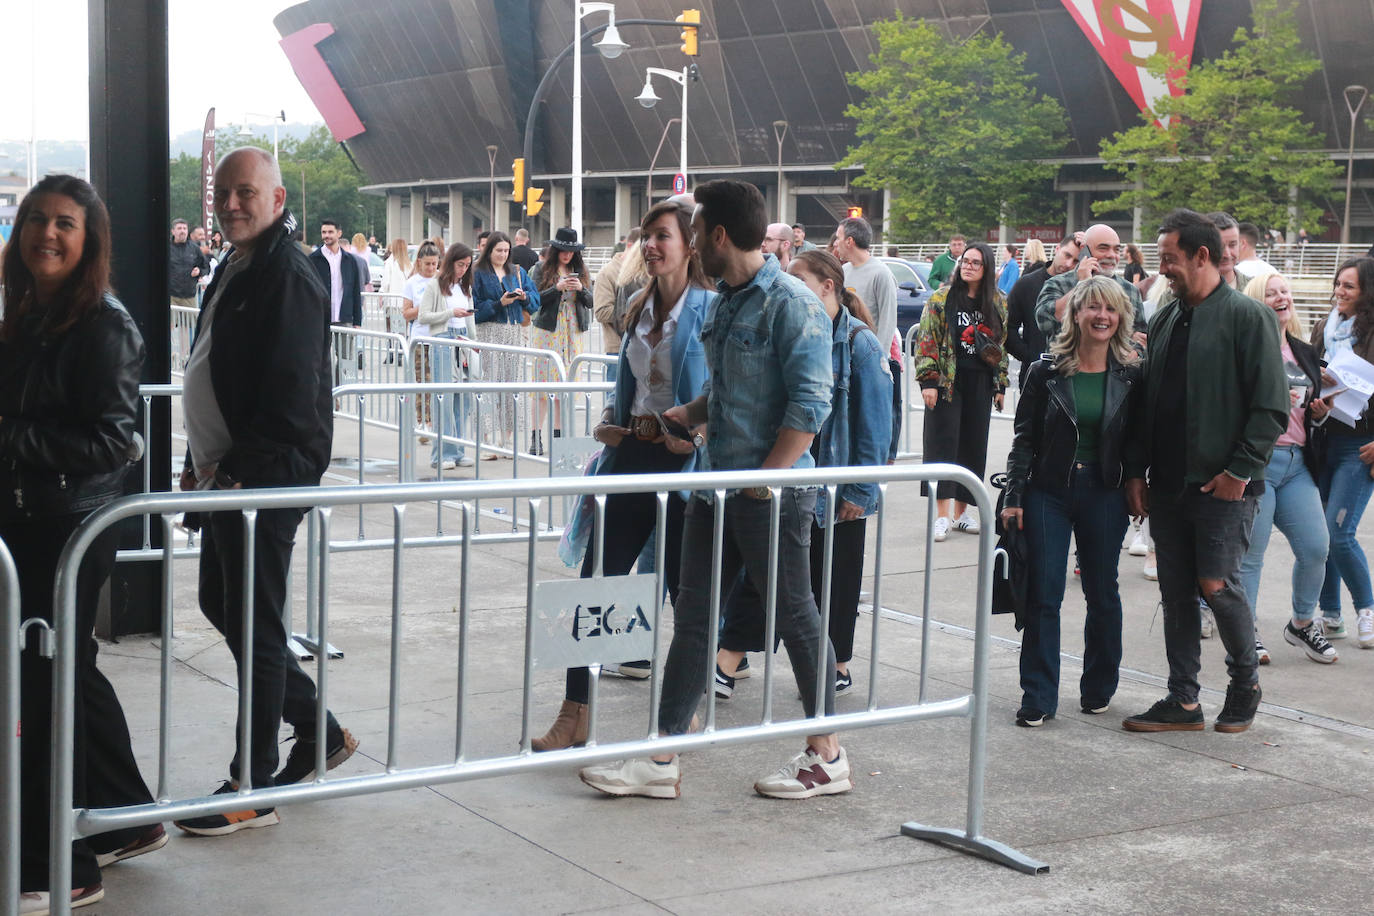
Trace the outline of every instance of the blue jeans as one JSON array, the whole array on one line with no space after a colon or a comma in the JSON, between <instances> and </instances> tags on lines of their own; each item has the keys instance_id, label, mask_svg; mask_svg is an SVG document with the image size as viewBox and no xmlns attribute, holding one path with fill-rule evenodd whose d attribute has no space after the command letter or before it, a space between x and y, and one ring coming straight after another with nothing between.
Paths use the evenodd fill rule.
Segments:
<instances>
[{"instance_id":1,"label":"blue jeans","mask_svg":"<svg viewBox=\"0 0 1374 916\"><path fill-rule=\"evenodd\" d=\"M1361 437L1335 434L1328 437L1328 451L1318 484L1320 494L1325 507L1325 516L1330 539L1330 547L1319 603L1325 616L1337 618L1341 613L1340 584L1344 580L1356 609L1374 607L1374 596L1367 559L1356 538L1358 526L1374 488L1374 480L1370 476L1370 466L1359 459L1359 449L1366 441Z\"/></svg>"},{"instance_id":2,"label":"blue jeans","mask_svg":"<svg viewBox=\"0 0 1374 916\"><path fill-rule=\"evenodd\" d=\"M459 460L464 457L465 449L456 444L443 441L443 436L458 437L464 434L469 395L444 394L441 405L438 395L433 396L434 405L432 414L436 432L431 451L431 467L437 467L441 460ZM466 381L464 370L459 366L455 369L455 348L434 345L431 349L433 366L433 381L437 383L460 382ZM453 329L447 328L436 336L443 338L456 339L466 336Z\"/></svg>"},{"instance_id":3,"label":"blue jeans","mask_svg":"<svg viewBox=\"0 0 1374 916\"><path fill-rule=\"evenodd\" d=\"M660 732L671 735L687 733L693 715L710 682L709 623L714 507L694 496L685 508L678 595L674 605L674 630L664 671L659 711ZM824 713L833 713L835 655L822 626L810 582L810 539L816 492L785 487L781 494L777 576L776 632L786 647L807 718L815 716L815 688L819 653L825 645ZM737 495L726 499L720 583L728 589L742 568L760 594L767 594L770 502Z\"/></svg>"},{"instance_id":4,"label":"blue jeans","mask_svg":"<svg viewBox=\"0 0 1374 916\"><path fill-rule=\"evenodd\" d=\"M1027 605L1020 657L1020 676L1024 706L1052 716L1057 711L1060 664L1060 613L1064 596L1070 533L1075 537L1086 605L1084 669L1080 682L1080 698L1084 705L1105 705L1116 692L1122 649L1122 609L1117 574L1120 547L1128 522L1123 490L1104 486L1098 465L1076 463L1070 484L1046 487L1033 482L1026 488L1023 518L1030 555Z\"/></svg>"},{"instance_id":5,"label":"blue jeans","mask_svg":"<svg viewBox=\"0 0 1374 916\"><path fill-rule=\"evenodd\" d=\"M1248 550L1241 564L1241 579L1256 621L1260 578L1265 553L1273 527L1277 526L1287 539L1294 555L1291 583L1292 616L1295 621L1309 621L1314 615L1323 578L1329 543L1328 530L1314 523L1322 512L1319 492L1304 462L1302 448L1298 446L1276 446L1265 472L1266 489L1260 499Z\"/></svg>"}]
</instances>

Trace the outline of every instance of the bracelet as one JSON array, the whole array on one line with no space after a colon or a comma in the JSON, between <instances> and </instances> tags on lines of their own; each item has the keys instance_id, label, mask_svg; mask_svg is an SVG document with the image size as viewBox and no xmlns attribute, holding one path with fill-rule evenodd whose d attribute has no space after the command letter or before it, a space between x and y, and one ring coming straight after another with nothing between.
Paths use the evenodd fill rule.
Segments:
<instances>
[{"instance_id":1,"label":"bracelet","mask_svg":"<svg viewBox=\"0 0 1374 916\"><path fill-rule=\"evenodd\" d=\"M1243 484L1247 484L1251 481L1249 477L1241 477L1229 471L1229 469L1223 469L1223 473L1233 479L1242 482Z\"/></svg>"}]
</instances>

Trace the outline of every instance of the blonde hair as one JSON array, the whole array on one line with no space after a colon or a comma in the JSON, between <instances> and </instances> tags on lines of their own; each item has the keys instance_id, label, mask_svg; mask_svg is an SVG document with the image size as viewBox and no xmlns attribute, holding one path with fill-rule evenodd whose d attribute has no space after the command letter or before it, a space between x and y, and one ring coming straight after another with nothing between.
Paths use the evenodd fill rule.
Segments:
<instances>
[{"instance_id":1,"label":"blonde hair","mask_svg":"<svg viewBox=\"0 0 1374 916\"><path fill-rule=\"evenodd\" d=\"M367 247L367 237L359 231L352 236L351 243L354 249L362 249Z\"/></svg>"},{"instance_id":2,"label":"blonde hair","mask_svg":"<svg viewBox=\"0 0 1374 916\"><path fill-rule=\"evenodd\" d=\"M642 284L647 282L648 276L645 266L640 242L636 241L626 249L617 279L619 285L632 284L637 283Z\"/></svg>"},{"instance_id":3,"label":"blonde hair","mask_svg":"<svg viewBox=\"0 0 1374 916\"><path fill-rule=\"evenodd\" d=\"M1291 281L1285 276L1275 271L1270 271L1259 275L1249 280L1243 291L1245 295L1255 299L1264 304L1269 281L1276 277L1289 284L1291 297ZM1295 305L1290 305L1288 319L1282 330L1296 338L1303 340L1307 339L1300 319L1297 314Z\"/></svg>"},{"instance_id":4,"label":"blonde hair","mask_svg":"<svg viewBox=\"0 0 1374 916\"><path fill-rule=\"evenodd\" d=\"M392 240L389 246L389 250L392 258L394 258L398 266L408 278L412 272L412 269L408 253L408 247L404 238L397 237Z\"/></svg>"},{"instance_id":5,"label":"blonde hair","mask_svg":"<svg viewBox=\"0 0 1374 916\"><path fill-rule=\"evenodd\" d=\"M1045 248L1043 243L1040 239L1032 238L1026 242L1022 263L1023 267L1039 262L1047 260Z\"/></svg>"},{"instance_id":6,"label":"blonde hair","mask_svg":"<svg viewBox=\"0 0 1374 916\"><path fill-rule=\"evenodd\" d=\"M1070 377L1079 371L1078 351L1082 338L1077 319L1079 314L1089 303L1099 302L1109 307L1119 318L1117 329L1109 343L1109 352L1119 364L1126 365L1136 361L1139 357L1130 339L1133 331L1134 310L1131 302L1114 278L1100 274L1078 283L1069 294L1065 319L1058 334L1050 344L1049 350L1058 372Z\"/></svg>"}]
</instances>

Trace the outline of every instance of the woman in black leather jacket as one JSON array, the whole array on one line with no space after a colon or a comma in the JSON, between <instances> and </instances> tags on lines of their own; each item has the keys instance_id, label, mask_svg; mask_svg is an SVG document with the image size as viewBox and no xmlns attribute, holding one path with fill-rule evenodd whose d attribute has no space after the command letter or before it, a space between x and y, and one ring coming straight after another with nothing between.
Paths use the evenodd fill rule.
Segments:
<instances>
[{"instance_id":1,"label":"woman in black leather jacket","mask_svg":"<svg viewBox=\"0 0 1374 916\"><path fill-rule=\"evenodd\" d=\"M90 184L69 176L49 176L33 188L18 208L14 233L3 259L4 318L0 325L0 534L13 556L19 574L22 617L52 621L54 576L62 547L85 516L121 494L126 470L138 453L135 421L144 346L134 321L108 290L111 243L108 212ZM88 550L78 575L75 621L58 624L76 626L74 805L106 807L153 802L133 757L127 725L114 689L97 668L93 631L99 590L115 565L115 529L107 529ZM21 659L21 888L25 910L40 906L48 888L48 822L53 663L39 654L37 639L31 637ZM124 829L75 841L72 851L72 904L85 905L104 897L99 866L155 849L167 842L162 825Z\"/></svg>"},{"instance_id":2,"label":"woman in black leather jacket","mask_svg":"<svg viewBox=\"0 0 1374 916\"><path fill-rule=\"evenodd\" d=\"M1142 386L1137 354L1131 343L1133 316L1130 302L1110 277L1096 277L1077 285L1070 297L1068 319L1050 346L1050 358L1037 361L1029 368L1017 408L1002 522L1024 529L1030 554L1026 616L1020 661L1023 698L1016 724L1035 728L1056 714L1058 701L1060 624L1070 533L1076 541L1086 604L1084 670L1080 685L1080 709L1087 714L1105 713L1117 686L1121 655L1122 609L1117 580L1117 561L1128 520L1123 486L1126 478L1142 476L1138 402Z\"/></svg>"}]
</instances>

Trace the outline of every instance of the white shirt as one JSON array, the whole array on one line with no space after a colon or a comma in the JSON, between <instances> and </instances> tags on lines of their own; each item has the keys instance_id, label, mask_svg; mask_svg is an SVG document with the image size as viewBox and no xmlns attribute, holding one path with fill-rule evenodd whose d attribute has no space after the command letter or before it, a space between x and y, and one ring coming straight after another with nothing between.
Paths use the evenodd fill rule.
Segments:
<instances>
[{"instance_id":1,"label":"white shirt","mask_svg":"<svg viewBox=\"0 0 1374 916\"><path fill-rule=\"evenodd\" d=\"M433 278L426 278L417 272L406 281L402 295L418 308L426 286ZM414 338L417 334L416 326L418 321L410 321L408 328L408 336ZM429 330L426 326L421 336L425 336Z\"/></svg>"},{"instance_id":2,"label":"white shirt","mask_svg":"<svg viewBox=\"0 0 1374 916\"><path fill-rule=\"evenodd\" d=\"M1273 267L1263 259L1257 256L1240 262L1235 265L1236 270L1246 275L1246 277L1251 278L1264 274L1275 272Z\"/></svg>"},{"instance_id":3,"label":"white shirt","mask_svg":"<svg viewBox=\"0 0 1374 916\"><path fill-rule=\"evenodd\" d=\"M648 337L654 325L654 299L647 295L632 337L627 346L627 360L636 382L635 393L631 411L631 416L641 416L667 409L675 405L673 378L672 345L679 316L684 306L687 293L686 289L662 324L660 340L656 346L650 347Z\"/></svg>"},{"instance_id":4,"label":"white shirt","mask_svg":"<svg viewBox=\"0 0 1374 916\"><path fill-rule=\"evenodd\" d=\"M343 295L343 286L341 265L343 253L342 248L331 252L327 246L322 246L320 250L330 266L331 284L330 288L331 302L331 321L336 323L340 320L341 306Z\"/></svg>"},{"instance_id":5,"label":"white shirt","mask_svg":"<svg viewBox=\"0 0 1374 916\"><path fill-rule=\"evenodd\" d=\"M449 309L460 309L472 311L473 309L470 297L464 293L460 285L455 282L449 295L446 299ZM450 317L447 323L447 328L457 331L462 334L467 334L468 317Z\"/></svg>"}]
</instances>

